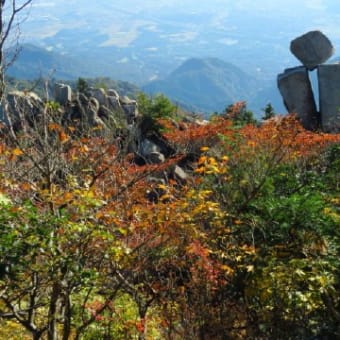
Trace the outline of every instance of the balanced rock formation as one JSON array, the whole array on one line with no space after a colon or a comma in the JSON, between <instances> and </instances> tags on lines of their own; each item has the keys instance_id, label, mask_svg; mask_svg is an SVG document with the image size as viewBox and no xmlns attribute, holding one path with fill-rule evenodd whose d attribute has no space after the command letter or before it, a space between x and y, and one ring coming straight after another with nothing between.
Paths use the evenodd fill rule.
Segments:
<instances>
[{"instance_id":1,"label":"balanced rock formation","mask_svg":"<svg viewBox=\"0 0 340 340\"><path fill-rule=\"evenodd\" d=\"M304 128L311 130L321 129L326 132L340 132L340 116L339 112L340 102L340 64L334 64L320 65L331 57L334 52L334 48L329 40L324 34L319 31L311 31L293 40L290 46L291 52L301 61L304 66L287 69L282 73L278 75L277 81L279 89L288 112L296 114ZM313 92L308 72L317 68L319 95L319 113L317 110Z\"/></svg>"},{"instance_id":2,"label":"balanced rock formation","mask_svg":"<svg viewBox=\"0 0 340 340\"><path fill-rule=\"evenodd\" d=\"M293 40L290 45L290 50L296 58L300 60L305 67L309 70L315 69L318 65L323 63L327 61L334 53L334 49L330 41L322 32L318 31L311 31Z\"/></svg>"}]
</instances>

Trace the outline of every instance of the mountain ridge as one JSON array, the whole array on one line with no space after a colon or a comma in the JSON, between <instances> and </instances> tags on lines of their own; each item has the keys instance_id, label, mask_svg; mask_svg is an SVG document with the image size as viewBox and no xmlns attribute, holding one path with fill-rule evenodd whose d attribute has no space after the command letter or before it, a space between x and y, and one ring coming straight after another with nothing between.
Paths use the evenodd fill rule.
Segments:
<instances>
[{"instance_id":1,"label":"mountain ridge","mask_svg":"<svg viewBox=\"0 0 340 340\"><path fill-rule=\"evenodd\" d=\"M195 107L207 113L222 111L228 105L240 100L249 101L255 94L258 82L255 78L247 74L240 68L232 64L215 57L208 57L206 58L190 58L183 63L166 77L161 80L156 80L149 83L142 87L143 91L149 94L153 95L160 92L163 93L171 99L176 102L182 103L190 107Z\"/></svg>"}]
</instances>

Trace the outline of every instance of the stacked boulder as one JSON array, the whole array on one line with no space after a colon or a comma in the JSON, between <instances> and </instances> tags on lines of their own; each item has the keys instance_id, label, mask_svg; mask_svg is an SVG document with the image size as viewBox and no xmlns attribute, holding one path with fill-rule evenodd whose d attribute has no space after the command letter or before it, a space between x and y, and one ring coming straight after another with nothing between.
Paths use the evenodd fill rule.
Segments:
<instances>
[{"instance_id":1,"label":"stacked boulder","mask_svg":"<svg viewBox=\"0 0 340 340\"><path fill-rule=\"evenodd\" d=\"M321 31L311 31L291 41L290 49L293 54L304 65L287 69L282 73L278 75L278 86L288 112L292 112L296 113L302 124L307 130L315 130L321 127L322 130L328 132L340 132L340 116L339 112L340 102L340 64L323 64L334 54L334 49L329 39ZM312 71L317 68L319 95L319 112L318 112L312 87L309 76L309 71Z\"/></svg>"}]
</instances>

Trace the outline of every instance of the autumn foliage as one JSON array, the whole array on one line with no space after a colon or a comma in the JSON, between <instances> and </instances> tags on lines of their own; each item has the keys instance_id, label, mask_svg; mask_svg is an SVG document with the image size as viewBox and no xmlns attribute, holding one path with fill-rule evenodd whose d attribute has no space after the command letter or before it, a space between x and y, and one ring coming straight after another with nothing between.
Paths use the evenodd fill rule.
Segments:
<instances>
[{"instance_id":1,"label":"autumn foliage","mask_svg":"<svg viewBox=\"0 0 340 340\"><path fill-rule=\"evenodd\" d=\"M175 125L169 120L161 120L163 135L176 149L176 154L159 165L135 165L133 155L123 152L118 139L97 132L78 135L72 126L67 127L53 120L12 136L3 133L0 144L0 338L29 339L242 339L339 337L340 281L339 177L340 135L305 131L293 115L271 120L259 125L235 126L228 117L216 117L207 124L182 123ZM172 178L157 182L149 179L162 175L180 161L183 167L188 154L192 155L186 169L190 176L185 183Z\"/></svg>"}]
</instances>

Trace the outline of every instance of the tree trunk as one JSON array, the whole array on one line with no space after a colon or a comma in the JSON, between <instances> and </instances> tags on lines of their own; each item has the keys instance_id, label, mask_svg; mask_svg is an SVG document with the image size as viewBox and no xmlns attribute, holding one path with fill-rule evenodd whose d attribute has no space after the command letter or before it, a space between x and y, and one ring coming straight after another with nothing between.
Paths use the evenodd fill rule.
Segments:
<instances>
[{"instance_id":1,"label":"tree trunk","mask_svg":"<svg viewBox=\"0 0 340 340\"><path fill-rule=\"evenodd\" d=\"M138 305L139 317L141 322L141 326L139 330L138 340L146 340L146 324L145 319L146 321L146 316L148 308L148 304L144 302L139 302Z\"/></svg>"},{"instance_id":2,"label":"tree trunk","mask_svg":"<svg viewBox=\"0 0 340 340\"><path fill-rule=\"evenodd\" d=\"M72 314L70 296L68 292L66 294L65 292L64 303L64 313L63 317L64 321L63 338L61 339L66 340L67 340L70 338L71 326L71 322Z\"/></svg>"},{"instance_id":3,"label":"tree trunk","mask_svg":"<svg viewBox=\"0 0 340 340\"><path fill-rule=\"evenodd\" d=\"M48 340L58 340L57 323L57 306L60 295L60 286L58 283L54 283L52 290L48 317Z\"/></svg>"}]
</instances>

